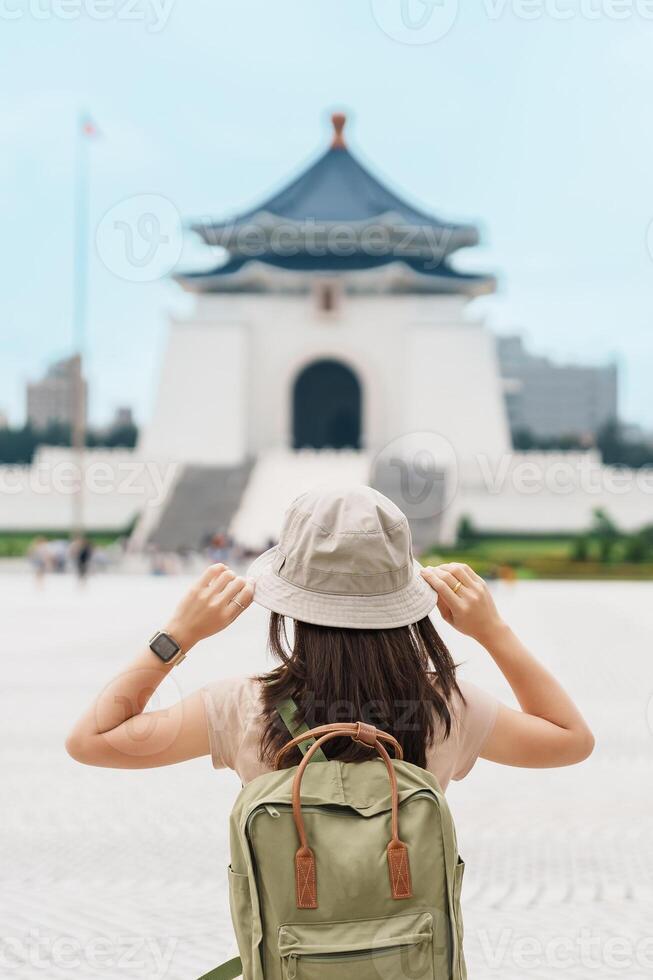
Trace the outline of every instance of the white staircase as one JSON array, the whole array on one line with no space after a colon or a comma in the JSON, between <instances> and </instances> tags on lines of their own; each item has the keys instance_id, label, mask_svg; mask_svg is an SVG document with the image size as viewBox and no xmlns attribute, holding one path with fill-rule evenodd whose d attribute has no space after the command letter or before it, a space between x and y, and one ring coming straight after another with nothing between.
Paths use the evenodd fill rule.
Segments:
<instances>
[{"instance_id":1,"label":"white staircase","mask_svg":"<svg viewBox=\"0 0 653 980\"><path fill-rule=\"evenodd\" d=\"M320 487L343 487L369 483L371 460L366 453L353 450L299 450L277 449L264 452L257 459L238 508L231 523L230 532L238 544L252 551L262 550L278 541L284 512L293 499L304 492Z\"/></svg>"},{"instance_id":2,"label":"white staircase","mask_svg":"<svg viewBox=\"0 0 653 980\"><path fill-rule=\"evenodd\" d=\"M183 549L201 550L211 535L226 530L241 501L251 468L250 462L237 466L212 466L188 464L178 469L177 478L158 510L137 527L134 539L135 547L149 544L164 552L171 552Z\"/></svg>"}]
</instances>

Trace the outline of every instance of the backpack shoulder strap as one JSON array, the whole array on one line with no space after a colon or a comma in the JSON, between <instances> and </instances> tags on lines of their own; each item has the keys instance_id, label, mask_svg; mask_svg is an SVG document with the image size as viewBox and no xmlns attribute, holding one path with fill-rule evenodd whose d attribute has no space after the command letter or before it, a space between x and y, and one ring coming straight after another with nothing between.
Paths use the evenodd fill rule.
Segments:
<instances>
[{"instance_id":1,"label":"backpack shoulder strap","mask_svg":"<svg viewBox=\"0 0 653 980\"><path fill-rule=\"evenodd\" d=\"M277 704L277 711L293 739L309 730L306 724L296 725L295 720L298 710L293 698L288 698ZM242 965L240 957L234 957L202 976L198 980L234 980L242 975ZM298 746L303 756L316 740L314 736L300 742ZM328 762L324 753L320 747L314 754L310 761Z\"/></svg>"},{"instance_id":2,"label":"backpack shoulder strap","mask_svg":"<svg viewBox=\"0 0 653 980\"><path fill-rule=\"evenodd\" d=\"M292 698L288 698L277 704L277 711L289 732L292 738L294 738L310 730L306 724L297 725L295 721L298 711L296 704ZM310 737L300 742L298 746L304 756L308 750L316 741L315 737ZM314 754L310 761L324 762L328 761L321 747Z\"/></svg>"},{"instance_id":3,"label":"backpack shoulder strap","mask_svg":"<svg viewBox=\"0 0 653 980\"><path fill-rule=\"evenodd\" d=\"M240 957L234 957L200 977L199 980L234 980L242 975L242 963Z\"/></svg>"}]
</instances>

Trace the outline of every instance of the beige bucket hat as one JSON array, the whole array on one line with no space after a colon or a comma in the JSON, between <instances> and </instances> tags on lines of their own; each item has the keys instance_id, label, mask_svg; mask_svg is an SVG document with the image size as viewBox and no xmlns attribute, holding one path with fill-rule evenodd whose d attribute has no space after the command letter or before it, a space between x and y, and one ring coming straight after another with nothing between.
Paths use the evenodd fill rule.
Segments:
<instances>
[{"instance_id":1,"label":"beige bucket hat","mask_svg":"<svg viewBox=\"0 0 653 980\"><path fill-rule=\"evenodd\" d=\"M420 575L420 565L413 557L410 531L407 519L400 509L381 493L367 486L357 486L352 488L311 491L296 498L286 513L278 545L263 553L250 567L248 576L256 580L254 600L265 608L298 620L319 625L363 629L388 629L407 625L423 618L434 608L438 597Z\"/></svg>"}]
</instances>

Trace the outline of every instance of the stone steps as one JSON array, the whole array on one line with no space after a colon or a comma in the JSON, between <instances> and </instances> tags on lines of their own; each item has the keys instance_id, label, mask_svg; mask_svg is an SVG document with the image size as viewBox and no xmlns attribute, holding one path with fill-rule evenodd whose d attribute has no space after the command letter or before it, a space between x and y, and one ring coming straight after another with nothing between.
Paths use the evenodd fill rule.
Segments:
<instances>
[{"instance_id":1,"label":"stone steps","mask_svg":"<svg viewBox=\"0 0 653 980\"><path fill-rule=\"evenodd\" d=\"M186 465L165 504L157 524L149 534L148 543L165 552L177 551L183 549L198 550L205 546L209 536L216 533L227 532L241 501L252 467L250 463L235 467L219 467L195 465Z\"/></svg>"}]
</instances>

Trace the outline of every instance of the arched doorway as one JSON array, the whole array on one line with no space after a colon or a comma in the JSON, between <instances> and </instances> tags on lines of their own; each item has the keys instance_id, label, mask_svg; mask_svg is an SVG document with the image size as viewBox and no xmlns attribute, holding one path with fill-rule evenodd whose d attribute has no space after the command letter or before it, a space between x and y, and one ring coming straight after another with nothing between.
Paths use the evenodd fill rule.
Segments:
<instances>
[{"instance_id":1,"label":"arched doorway","mask_svg":"<svg viewBox=\"0 0 653 980\"><path fill-rule=\"evenodd\" d=\"M324 359L312 363L302 370L295 380L293 395L293 445L295 449L306 448L324 449L360 448L361 432L361 386L355 373L346 365L336 360Z\"/></svg>"}]
</instances>

